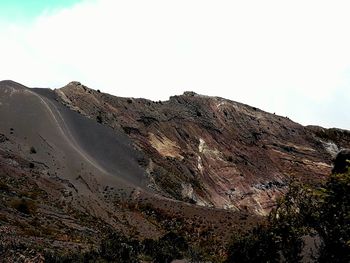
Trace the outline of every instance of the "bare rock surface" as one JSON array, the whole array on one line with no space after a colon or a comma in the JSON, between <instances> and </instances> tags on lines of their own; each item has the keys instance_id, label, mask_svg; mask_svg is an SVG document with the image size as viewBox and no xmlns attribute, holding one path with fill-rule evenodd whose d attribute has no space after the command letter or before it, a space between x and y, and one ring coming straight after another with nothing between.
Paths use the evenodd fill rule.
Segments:
<instances>
[{"instance_id":1,"label":"bare rock surface","mask_svg":"<svg viewBox=\"0 0 350 263\"><path fill-rule=\"evenodd\" d=\"M115 231L135 240L158 239L170 232L185 237L192 247L216 259L225 257L225 249L232 235L246 231L264 220L278 198L285 193L291 180L299 180L312 184L325 180L332 170L332 162L340 150L350 148L350 131L338 129L327 129L316 126L303 126L285 117L275 115L247 105L221 98L199 95L193 92L186 92L182 95L170 97L168 101L152 101L144 99L115 97L89 88L78 82L72 82L60 89L31 89L12 81L0 81L0 256L9 262L19 258L24 262L43 262L51 252L70 253L75 251L80 255L86 251L97 251L102 238ZM334 170L343 169L344 160L348 159L348 151L341 151L336 160Z\"/></svg>"},{"instance_id":2,"label":"bare rock surface","mask_svg":"<svg viewBox=\"0 0 350 263\"><path fill-rule=\"evenodd\" d=\"M153 169L159 172L159 161L154 157L160 157L163 162L171 162L164 170L164 180L168 180L167 174L172 167L176 167L178 158L187 157L172 138L163 145L164 139L154 131L155 136L147 135L144 139L155 144L146 152L121 125L114 126L106 123L103 116L108 113L97 109L96 116L83 112L78 106L74 106L69 94L65 94L64 90L31 89L12 81L0 81L0 258L7 262L13 262L19 258L23 262L42 262L52 253L77 253L81 255L87 251L97 251L102 239L112 232L117 231L130 238L141 240L149 238L156 239L169 232L175 232L189 240L193 246L210 248L210 252L219 256L235 231L239 232L249 228L262 219L245 211L234 212L216 207L204 207L193 204L192 199L197 198L196 188L185 180L175 182L180 184L184 198L158 182L153 173ZM148 123L154 121L146 115L139 116L141 122ZM104 102L89 97L91 104ZM96 94L101 94L81 86L82 90ZM197 203L207 201L198 195ZM129 99L122 99L126 105L131 104ZM173 155L169 159L162 155ZM72 83L80 88L81 84ZM151 160L151 153L156 154ZM201 246L205 243L211 246ZM134 124L130 121L130 128Z\"/></svg>"},{"instance_id":3,"label":"bare rock surface","mask_svg":"<svg viewBox=\"0 0 350 263\"><path fill-rule=\"evenodd\" d=\"M139 160L149 175L149 187L163 195L175 199L193 203L202 206L238 210L245 210L265 216L273 206L275 200L284 193L289 182L295 178L310 182L322 181L332 170L332 160L339 149L350 146L350 136L348 131L336 129L326 129L314 126L304 127L288 118L268 113L253 107L221 98L199 95L193 92L186 92L182 95L172 97L167 101L153 101L142 99L117 97L92 90L77 82L73 82L56 91L62 103L81 114L112 128L116 132L125 132L138 150L144 154L144 160Z\"/></svg>"}]
</instances>

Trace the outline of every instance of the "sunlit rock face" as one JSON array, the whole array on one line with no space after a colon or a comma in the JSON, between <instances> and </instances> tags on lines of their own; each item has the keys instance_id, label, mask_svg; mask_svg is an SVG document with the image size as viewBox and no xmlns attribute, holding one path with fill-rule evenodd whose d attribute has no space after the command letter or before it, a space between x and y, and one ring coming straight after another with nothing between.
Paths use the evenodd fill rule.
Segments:
<instances>
[{"instance_id":1,"label":"sunlit rock face","mask_svg":"<svg viewBox=\"0 0 350 263\"><path fill-rule=\"evenodd\" d=\"M72 109L117 131L126 133L137 149L143 152L144 156L138 163L145 168L149 177L149 188L154 190L167 197L197 204L201 206L209 206L235 210L245 210L265 216L274 205L276 198L280 197L287 189L289 181L295 178L312 183L323 179L332 171L332 161L338 149L350 147L350 134L339 130L329 130L314 126L305 127L292 121L288 118L268 113L253 107L221 98L198 95L192 92L186 92L182 95L172 97L167 101L157 102L141 99L116 97L93 90L77 82L73 82L55 92L61 97L61 102Z\"/></svg>"}]
</instances>

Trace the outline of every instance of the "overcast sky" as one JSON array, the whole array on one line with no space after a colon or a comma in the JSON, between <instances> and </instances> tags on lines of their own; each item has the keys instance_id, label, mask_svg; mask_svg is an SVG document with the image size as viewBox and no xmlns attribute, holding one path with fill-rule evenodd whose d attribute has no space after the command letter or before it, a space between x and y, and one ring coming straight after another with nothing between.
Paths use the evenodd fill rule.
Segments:
<instances>
[{"instance_id":1,"label":"overcast sky","mask_svg":"<svg viewBox=\"0 0 350 263\"><path fill-rule=\"evenodd\" d=\"M143 97L155 100L164 100L171 96L189 90L202 94L219 96L256 106L264 110L288 117L300 123L350 129L350 1L295 1L256 1L158 0L91 0L84 1L64 0L34 0L10 1L0 0L0 79L11 79L28 86L58 88L73 80L79 81L92 88L119 96Z\"/></svg>"}]
</instances>

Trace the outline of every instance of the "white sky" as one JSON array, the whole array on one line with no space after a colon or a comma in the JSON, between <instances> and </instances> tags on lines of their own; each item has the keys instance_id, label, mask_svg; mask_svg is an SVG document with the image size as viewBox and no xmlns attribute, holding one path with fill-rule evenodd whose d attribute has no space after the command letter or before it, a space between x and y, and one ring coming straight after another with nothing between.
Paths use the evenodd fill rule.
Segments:
<instances>
[{"instance_id":1,"label":"white sky","mask_svg":"<svg viewBox=\"0 0 350 263\"><path fill-rule=\"evenodd\" d=\"M264 110L285 116L303 124L315 124L327 127L350 128L350 1L295 1L256 1L158 0L126 0L86 1L69 8L45 14L26 24L9 22L0 20L0 79L11 79L28 86L59 88L73 80L77 80L92 88L119 96L143 97L155 100L164 100L171 96L189 90L202 94L219 96L256 106Z\"/></svg>"}]
</instances>

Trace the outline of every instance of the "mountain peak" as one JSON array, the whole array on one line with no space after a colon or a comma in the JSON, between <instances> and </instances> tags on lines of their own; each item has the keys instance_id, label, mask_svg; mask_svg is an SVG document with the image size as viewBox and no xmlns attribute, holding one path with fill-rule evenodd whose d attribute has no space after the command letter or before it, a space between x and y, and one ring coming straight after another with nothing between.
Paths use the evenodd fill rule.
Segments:
<instances>
[{"instance_id":1,"label":"mountain peak","mask_svg":"<svg viewBox=\"0 0 350 263\"><path fill-rule=\"evenodd\" d=\"M183 94L183 96L190 96L191 97L199 95L193 91L185 91Z\"/></svg>"},{"instance_id":2,"label":"mountain peak","mask_svg":"<svg viewBox=\"0 0 350 263\"><path fill-rule=\"evenodd\" d=\"M83 88L85 87L85 88L87 87L83 85L81 82L77 81L72 81L70 82L61 88L64 89L72 89L79 88Z\"/></svg>"}]
</instances>

